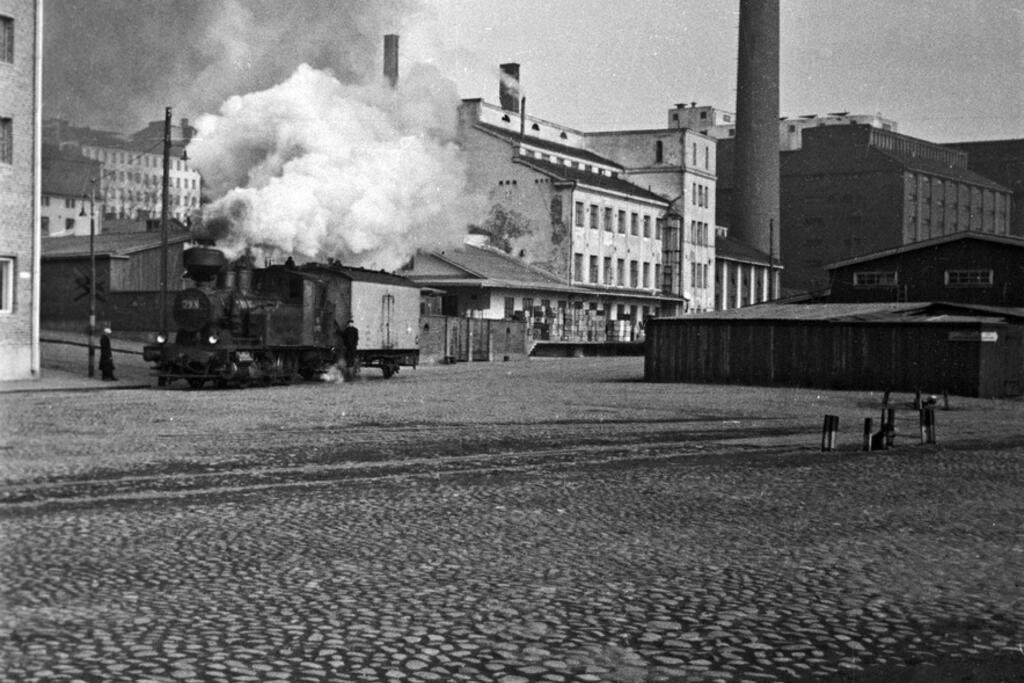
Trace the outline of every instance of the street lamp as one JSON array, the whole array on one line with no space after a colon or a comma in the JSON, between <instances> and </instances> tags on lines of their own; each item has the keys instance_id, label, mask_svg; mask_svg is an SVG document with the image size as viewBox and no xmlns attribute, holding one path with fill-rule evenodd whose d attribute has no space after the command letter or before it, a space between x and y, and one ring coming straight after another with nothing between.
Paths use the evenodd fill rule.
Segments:
<instances>
[{"instance_id":1,"label":"street lamp","mask_svg":"<svg viewBox=\"0 0 1024 683\"><path fill-rule=\"evenodd\" d=\"M95 249L95 221L94 206L95 186L94 183L90 189L90 194L82 197L83 202L80 217L85 217L85 200L89 200L90 234L89 246L90 262L89 301L88 340L88 377L93 378L95 374L95 352L94 339L96 319L96 272Z\"/></svg>"}]
</instances>

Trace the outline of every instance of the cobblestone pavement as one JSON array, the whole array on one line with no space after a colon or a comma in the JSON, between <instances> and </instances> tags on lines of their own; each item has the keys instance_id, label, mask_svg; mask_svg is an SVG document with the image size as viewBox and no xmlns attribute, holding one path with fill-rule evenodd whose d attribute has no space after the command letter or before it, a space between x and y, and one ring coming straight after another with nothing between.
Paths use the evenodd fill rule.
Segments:
<instances>
[{"instance_id":1,"label":"cobblestone pavement","mask_svg":"<svg viewBox=\"0 0 1024 683\"><path fill-rule=\"evenodd\" d=\"M427 368L345 384L309 384L244 391L133 390L110 392L47 392L0 395L3 430L0 501L0 679L14 681L647 681L1010 681L1024 671L1024 403L951 398L951 409L938 414L939 445L920 446L906 396L900 396L898 447L886 452L859 453L861 421L878 413L879 394L645 384L640 359L578 359ZM819 453L822 415L841 415L840 451Z\"/></svg>"}]
</instances>

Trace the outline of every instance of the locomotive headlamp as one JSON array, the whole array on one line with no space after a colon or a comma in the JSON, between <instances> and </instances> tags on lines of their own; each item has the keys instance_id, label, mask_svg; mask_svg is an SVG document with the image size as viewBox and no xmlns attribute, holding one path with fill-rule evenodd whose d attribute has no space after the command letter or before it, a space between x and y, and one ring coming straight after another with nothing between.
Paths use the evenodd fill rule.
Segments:
<instances>
[{"instance_id":1,"label":"locomotive headlamp","mask_svg":"<svg viewBox=\"0 0 1024 683\"><path fill-rule=\"evenodd\" d=\"M156 337L156 342L159 344L164 344L167 340L166 336L162 334L158 334Z\"/></svg>"},{"instance_id":2,"label":"locomotive headlamp","mask_svg":"<svg viewBox=\"0 0 1024 683\"><path fill-rule=\"evenodd\" d=\"M210 335L207 340L210 345L215 345L219 340L219 338L215 335Z\"/></svg>"}]
</instances>

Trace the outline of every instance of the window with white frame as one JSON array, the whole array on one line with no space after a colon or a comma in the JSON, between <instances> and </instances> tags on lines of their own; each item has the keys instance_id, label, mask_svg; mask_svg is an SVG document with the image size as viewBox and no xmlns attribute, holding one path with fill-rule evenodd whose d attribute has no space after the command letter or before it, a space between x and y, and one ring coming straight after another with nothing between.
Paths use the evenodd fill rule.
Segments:
<instances>
[{"instance_id":1,"label":"window with white frame","mask_svg":"<svg viewBox=\"0 0 1024 683\"><path fill-rule=\"evenodd\" d=\"M889 287L896 286L897 282L897 273L894 271L866 271L854 273L853 284L857 287Z\"/></svg>"},{"instance_id":2,"label":"window with white frame","mask_svg":"<svg viewBox=\"0 0 1024 683\"><path fill-rule=\"evenodd\" d=\"M0 313L9 313L13 312L14 298L14 282L15 260L10 257L0 257Z\"/></svg>"},{"instance_id":3,"label":"window with white frame","mask_svg":"<svg viewBox=\"0 0 1024 683\"><path fill-rule=\"evenodd\" d=\"M962 269L960 270L946 270L944 274L945 284L948 287L984 287L993 285L993 271L990 269Z\"/></svg>"}]
</instances>

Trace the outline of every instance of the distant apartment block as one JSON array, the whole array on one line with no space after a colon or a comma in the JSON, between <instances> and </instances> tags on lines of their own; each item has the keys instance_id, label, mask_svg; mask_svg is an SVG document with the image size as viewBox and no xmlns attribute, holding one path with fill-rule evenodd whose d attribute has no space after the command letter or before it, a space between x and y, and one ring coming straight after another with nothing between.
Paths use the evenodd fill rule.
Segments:
<instances>
[{"instance_id":1,"label":"distant apartment block","mask_svg":"<svg viewBox=\"0 0 1024 683\"><path fill-rule=\"evenodd\" d=\"M100 174L90 179L88 186L82 188L82 195L94 196L105 217L120 219L143 219L159 217L162 212L163 146L163 121L155 121L136 133L129 135L72 126L63 120L51 119L44 122L44 137L47 143L63 153L76 152L103 165ZM169 159L168 190L168 215L186 224L200 211L202 177L182 157L183 145L195 133L187 119L181 119L179 125L172 126L171 137L176 144Z\"/></svg>"}]
</instances>

